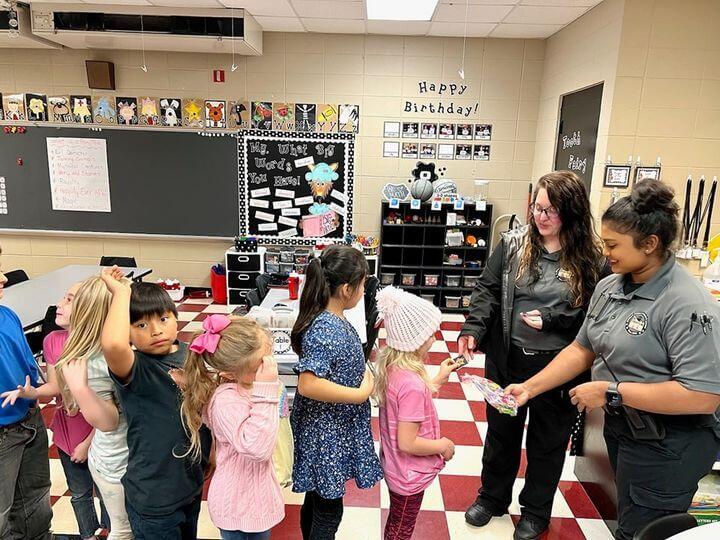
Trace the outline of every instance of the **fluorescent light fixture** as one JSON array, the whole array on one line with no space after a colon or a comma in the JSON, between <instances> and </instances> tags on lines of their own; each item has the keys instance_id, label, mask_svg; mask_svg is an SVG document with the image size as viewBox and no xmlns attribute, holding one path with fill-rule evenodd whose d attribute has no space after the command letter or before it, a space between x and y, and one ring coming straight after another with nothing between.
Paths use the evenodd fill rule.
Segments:
<instances>
[{"instance_id":1,"label":"fluorescent light fixture","mask_svg":"<svg viewBox=\"0 0 720 540\"><path fill-rule=\"evenodd\" d=\"M432 17L439 0L367 0L367 16L369 20L389 20L412 21L429 21Z\"/></svg>"}]
</instances>

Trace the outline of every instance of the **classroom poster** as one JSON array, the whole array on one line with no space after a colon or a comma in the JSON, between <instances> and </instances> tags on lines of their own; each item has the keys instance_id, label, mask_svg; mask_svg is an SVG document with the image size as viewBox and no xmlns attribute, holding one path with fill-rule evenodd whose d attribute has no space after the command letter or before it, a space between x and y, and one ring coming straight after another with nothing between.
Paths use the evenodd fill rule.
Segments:
<instances>
[{"instance_id":1,"label":"classroom poster","mask_svg":"<svg viewBox=\"0 0 720 540\"><path fill-rule=\"evenodd\" d=\"M240 213L240 234L269 239L286 238L301 243L313 243L321 238L341 239L351 230L354 145L354 136L349 134L274 132L270 134L257 130L240 133L238 143L240 169L239 201Z\"/></svg>"},{"instance_id":2,"label":"classroom poster","mask_svg":"<svg viewBox=\"0 0 720 540\"><path fill-rule=\"evenodd\" d=\"M27 93L25 97L27 117L27 121L42 122L48 121L49 117L49 113L47 99L44 94L33 94Z\"/></svg>"},{"instance_id":3,"label":"classroom poster","mask_svg":"<svg viewBox=\"0 0 720 540\"><path fill-rule=\"evenodd\" d=\"M250 129L251 125L250 120L249 102L241 100L237 100L235 101L230 101L228 107L228 128L246 129Z\"/></svg>"},{"instance_id":4,"label":"classroom poster","mask_svg":"<svg viewBox=\"0 0 720 540\"><path fill-rule=\"evenodd\" d=\"M338 132L339 122L337 106L332 104L317 104L317 127L316 131L326 133L334 133Z\"/></svg>"},{"instance_id":5,"label":"classroom poster","mask_svg":"<svg viewBox=\"0 0 720 540\"><path fill-rule=\"evenodd\" d=\"M197 128L204 128L204 108L203 99L199 98L184 98L181 100L182 116L182 124L184 127Z\"/></svg>"},{"instance_id":6,"label":"classroom poster","mask_svg":"<svg viewBox=\"0 0 720 540\"><path fill-rule=\"evenodd\" d=\"M314 132L316 125L316 104L297 103L295 107L296 131L301 132Z\"/></svg>"},{"instance_id":7,"label":"classroom poster","mask_svg":"<svg viewBox=\"0 0 720 540\"><path fill-rule=\"evenodd\" d=\"M111 207L106 141L102 138L86 138L46 137L52 205L52 210L96 212L111 212Z\"/></svg>"},{"instance_id":8,"label":"classroom poster","mask_svg":"<svg viewBox=\"0 0 720 540\"><path fill-rule=\"evenodd\" d=\"M281 131L295 131L295 126L294 112L295 107L293 103L279 103L275 102L273 105L273 120L272 125L274 130Z\"/></svg>"},{"instance_id":9,"label":"classroom poster","mask_svg":"<svg viewBox=\"0 0 720 540\"><path fill-rule=\"evenodd\" d=\"M205 100L205 127L212 128L226 128L226 106L225 101L215 100Z\"/></svg>"},{"instance_id":10,"label":"classroom poster","mask_svg":"<svg viewBox=\"0 0 720 540\"><path fill-rule=\"evenodd\" d=\"M272 130L272 114L273 114L271 102L252 102L251 115L251 125L252 129L268 130Z\"/></svg>"},{"instance_id":11,"label":"classroom poster","mask_svg":"<svg viewBox=\"0 0 720 540\"><path fill-rule=\"evenodd\" d=\"M160 106L158 97L142 96L139 99L140 115L138 124L146 126L157 126L161 124L160 117Z\"/></svg>"},{"instance_id":12,"label":"classroom poster","mask_svg":"<svg viewBox=\"0 0 720 540\"><path fill-rule=\"evenodd\" d=\"M160 99L160 113L162 126L171 127L177 127L181 125L182 114L181 107L181 98L164 97Z\"/></svg>"},{"instance_id":13,"label":"classroom poster","mask_svg":"<svg viewBox=\"0 0 720 540\"><path fill-rule=\"evenodd\" d=\"M72 108L72 112L75 122L84 124L93 122L92 105L91 96L85 95L71 95L70 97Z\"/></svg>"},{"instance_id":14,"label":"classroom poster","mask_svg":"<svg viewBox=\"0 0 720 540\"><path fill-rule=\"evenodd\" d=\"M117 97L116 99L117 121L119 125L129 126L132 125L138 125L138 116L137 99L134 97Z\"/></svg>"},{"instance_id":15,"label":"classroom poster","mask_svg":"<svg viewBox=\"0 0 720 540\"><path fill-rule=\"evenodd\" d=\"M24 98L23 94L14 94L12 95L7 95L3 96L3 105L5 120L18 121L26 120Z\"/></svg>"},{"instance_id":16,"label":"classroom poster","mask_svg":"<svg viewBox=\"0 0 720 540\"><path fill-rule=\"evenodd\" d=\"M93 114L94 123L99 124L108 124L110 125L118 123L116 103L114 96L108 95L95 95L93 101L94 105Z\"/></svg>"}]
</instances>

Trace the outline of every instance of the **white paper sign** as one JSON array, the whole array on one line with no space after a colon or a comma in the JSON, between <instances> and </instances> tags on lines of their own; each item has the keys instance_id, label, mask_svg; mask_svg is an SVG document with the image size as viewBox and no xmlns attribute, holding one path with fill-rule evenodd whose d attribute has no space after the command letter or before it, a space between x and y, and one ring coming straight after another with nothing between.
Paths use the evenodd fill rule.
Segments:
<instances>
[{"instance_id":1,"label":"white paper sign","mask_svg":"<svg viewBox=\"0 0 720 540\"><path fill-rule=\"evenodd\" d=\"M264 208L269 208L269 201L265 200L257 199L250 199L249 204L251 207Z\"/></svg>"},{"instance_id":2,"label":"white paper sign","mask_svg":"<svg viewBox=\"0 0 720 540\"><path fill-rule=\"evenodd\" d=\"M419 199L411 199L411 209L415 210L419 210L421 207L421 202L423 202Z\"/></svg>"},{"instance_id":3,"label":"white paper sign","mask_svg":"<svg viewBox=\"0 0 720 540\"><path fill-rule=\"evenodd\" d=\"M277 223L262 223L258 225L258 230L261 231L277 231L278 227Z\"/></svg>"},{"instance_id":4,"label":"white paper sign","mask_svg":"<svg viewBox=\"0 0 720 540\"><path fill-rule=\"evenodd\" d=\"M106 145L106 139L78 138L48 137L47 142L48 163L53 210L104 212L111 212L111 205Z\"/></svg>"},{"instance_id":5,"label":"white paper sign","mask_svg":"<svg viewBox=\"0 0 720 540\"><path fill-rule=\"evenodd\" d=\"M275 220L275 216L271 214L265 212L259 211L257 211L255 215L258 220L270 222L274 222Z\"/></svg>"},{"instance_id":6,"label":"white paper sign","mask_svg":"<svg viewBox=\"0 0 720 540\"><path fill-rule=\"evenodd\" d=\"M301 209L299 208L286 208L281 210L281 214L284 216L297 216L301 215Z\"/></svg>"},{"instance_id":7,"label":"white paper sign","mask_svg":"<svg viewBox=\"0 0 720 540\"><path fill-rule=\"evenodd\" d=\"M280 198L293 199L296 193L290 190L280 189L276 189L275 192L275 197Z\"/></svg>"},{"instance_id":8,"label":"white paper sign","mask_svg":"<svg viewBox=\"0 0 720 540\"><path fill-rule=\"evenodd\" d=\"M298 233L296 228L291 228L293 229L289 229L282 231L278 232L278 236L283 237L293 237L298 236Z\"/></svg>"},{"instance_id":9,"label":"white paper sign","mask_svg":"<svg viewBox=\"0 0 720 540\"><path fill-rule=\"evenodd\" d=\"M346 194L342 192L340 192L336 190L332 190L330 194L332 198L334 198L344 203L346 203L348 198Z\"/></svg>"},{"instance_id":10,"label":"white paper sign","mask_svg":"<svg viewBox=\"0 0 720 540\"><path fill-rule=\"evenodd\" d=\"M313 204L313 197L311 196L308 196L304 197L296 198L294 201L295 206L300 206L309 205Z\"/></svg>"},{"instance_id":11,"label":"white paper sign","mask_svg":"<svg viewBox=\"0 0 720 540\"><path fill-rule=\"evenodd\" d=\"M274 201L273 204L273 208L276 209L291 208L293 205L293 201L289 200L284 200L286 201Z\"/></svg>"},{"instance_id":12,"label":"white paper sign","mask_svg":"<svg viewBox=\"0 0 720 540\"><path fill-rule=\"evenodd\" d=\"M300 159L295 160L294 163L295 167L298 168L308 165L314 164L314 160L313 156L308 156L308 157Z\"/></svg>"},{"instance_id":13,"label":"white paper sign","mask_svg":"<svg viewBox=\"0 0 720 540\"><path fill-rule=\"evenodd\" d=\"M292 227L296 227L298 223L298 221L299 220L290 218L283 216L282 216L278 218L278 222L281 224L287 225Z\"/></svg>"},{"instance_id":14,"label":"white paper sign","mask_svg":"<svg viewBox=\"0 0 720 540\"><path fill-rule=\"evenodd\" d=\"M271 192L269 188L264 188L260 189L256 189L251 191L251 197L262 197L270 195Z\"/></svg>"},{"instance_id":15,"label":"white paper sign","mask_svg":"<svg viewBox=\"0 0 720 540\"><path fill-rule=\"evenodd\" d=\"M345 208L340 206L335 203L332 203L328 206L338 214L344 216L346 215L346 212Z\"/></svg>"},{"instance_id":16,"label":"white paper sign","mask_svg":"<svg viewBox=\"0 0 720 540\"><path fill-rule=\"evenodd\" d=\"M481 200L475 202L476 210L479 211L485 211L486 209L487 201L483 200Z\"/></svg>"}]
</instances>

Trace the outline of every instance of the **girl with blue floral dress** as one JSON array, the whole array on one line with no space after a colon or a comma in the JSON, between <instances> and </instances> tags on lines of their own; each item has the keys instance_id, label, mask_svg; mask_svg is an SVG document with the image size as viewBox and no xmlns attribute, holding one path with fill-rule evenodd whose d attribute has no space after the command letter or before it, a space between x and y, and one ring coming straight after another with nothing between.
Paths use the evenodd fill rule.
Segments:
<instances>
[{"instance_id":1,"label":"girl with blue floral dress","mask_svg":"<svg viewBox=\"0 0 720 540\"><path fill-rule=\"evenodd\" d=\"M350 246L330 246L308 265L305 285L300 301L300 312L291 336L293 348L300 358L297 367L299 379L291 420L295 443L295 461L293 471L293 491L306 494L301 510L301 529L304 540L333 540L342 519L345 483L352 478L361 489L370 488L382 478L382 469L374 448L371 429L369 397L373 388L372 376L366 369L361 341L355 329L344 317L344 311L355 307L364 294L364 282L369 269L362 253Z\"/></svg>"}]
</instances>

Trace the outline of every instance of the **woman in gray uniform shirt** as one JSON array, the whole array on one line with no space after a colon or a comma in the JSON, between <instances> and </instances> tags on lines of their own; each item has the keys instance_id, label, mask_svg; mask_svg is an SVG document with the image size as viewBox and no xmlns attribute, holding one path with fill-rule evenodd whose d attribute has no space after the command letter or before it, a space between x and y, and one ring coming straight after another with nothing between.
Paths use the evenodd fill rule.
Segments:
<instances>
[{"instance_id":1,"label":"woman in gray uniform shirt","mask_svg":"<svg viewBox=\"0 0 720 540\"><path fill-rule=\"evenodd\" d=\"M592 382L582 384L571 390L572 401L581 411L602 407L606 410L604 435L611 464L615 472L618 501L618 528L614 537L620 540L631 540L635 532L658 517L687 510L701 478L711 469L720 448L718 417L720 402L720 307L703 285L676 262L670 249L677 235L679 206L673 201L673 191L661 182L648 180L637 183L630 196L621 199L606 210L602 220L602 237L605 252L615 274L600 282L592 298L586 319L575 341L566 348L541 372L525 382L506 388L520 404L568 381L592 365Z\"/></svg>"}]
</instances>

